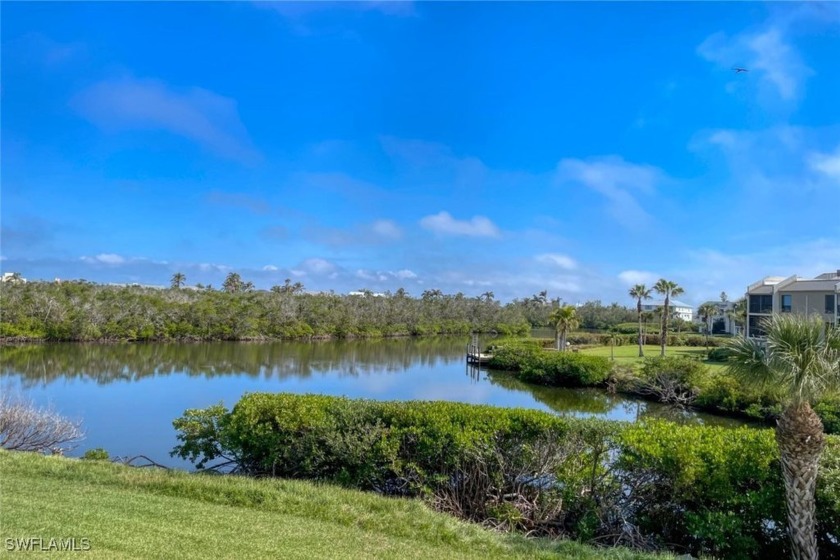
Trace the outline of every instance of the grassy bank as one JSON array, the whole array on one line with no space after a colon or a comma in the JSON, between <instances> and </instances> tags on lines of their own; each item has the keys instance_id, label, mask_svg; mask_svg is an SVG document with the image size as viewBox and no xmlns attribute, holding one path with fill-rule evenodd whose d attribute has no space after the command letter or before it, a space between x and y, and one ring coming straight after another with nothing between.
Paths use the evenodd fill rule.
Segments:
<instances>
[{"instance_id":1,"label":"grassy bank","mask_svg":"<svg viewBox=\"0 0 840 560\"><path fill-rule=\"evenodd\" d=\"M493 532L432 511L419 501L385 498L371 494L297 481L192 475L182 472L130 468L105 462L91 462L0 450L0 554L6 554L6 538L42 537L45 543L51 538L89 538L90 552L52 552L49 557L122 558L355 558L514 558L641 559L666 558L618 549L597 549L571 542L540 540Z\"/></svg>"},{"instance_id":2,"label":"grassy bank","mask_svg":"<svg viewBox=\"0 0 840 560\"><path fill-rule=\"evenodd\" d=\"M638 357L638 345L623 345L612 348L608 346L596 346L583 349L579 352L589 355L600 356L610 359L614 355L614 362L619 365L640 366L646 357L660 356L660 345L644 345L645 358ZM692 357L701 361L713 371L722 371L726 368L723 362L712 362L707 359L707 350L703 347L677 346L673 347L669 346L665 348L667 356L683 356Z\"/></svg>"}]
</instances>

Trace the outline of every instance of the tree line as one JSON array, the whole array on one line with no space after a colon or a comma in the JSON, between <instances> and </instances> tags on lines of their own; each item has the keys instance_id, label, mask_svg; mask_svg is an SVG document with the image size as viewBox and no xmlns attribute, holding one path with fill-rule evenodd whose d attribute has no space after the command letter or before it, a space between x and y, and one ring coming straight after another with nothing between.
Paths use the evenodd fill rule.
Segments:
<instances>
[{"instance_id":1,"label":"tree line","mask_svg":"<svg viewBox=\"0 0 840 560\"><path fill-rule=\"evenodd\" d=\"M0 318L0 337L8 339L85 340L236 340L286 338L462 334L476 331L523 335L531 327L555 327L557 309L575 307L576 327L588 331L605 331L639 319L635 310L615 303L606 305L597 300L571 305L559 297L550 298L547 290L502 304L491 290L477 296L444 293L438 289L428 289L413 297L404 288L380 294L364 289L344 295L331 292L309 293L303 284L288 280L267 290L258 290L236 272L229 273L218 290L211 285L188 286L185 274L178 272L172 275L169 289L144 287L137 285L121 286L97 284L83 280L60 282L8 282L0 285L3 308Z\"/></svg>"},{"instance_id":2,"label":"tree line","mask_svg":"<svg viewBox=\"0 0 840 560\"><path fill-rule=\"evenodd\" d=\"M412 297L403 290L379 295L368 291L347 295L331 293L307 293L301 285L287 282L268 291L255 290L251 284L235 277L219 291L208 287L186 289L182 286L161 289L138 286L116 286L95 284L88 281L5 283L0 287L3 309L0 319L0 337L24 340L33 339L79 341L110 340L253 340L289 338L463 334L474 331L507 334L526 334L531 326L515 306L502 305L489 294L470 298L463 294L447 295L437 290L427 290L419 297Z\"/></svg>"}]
</instances>

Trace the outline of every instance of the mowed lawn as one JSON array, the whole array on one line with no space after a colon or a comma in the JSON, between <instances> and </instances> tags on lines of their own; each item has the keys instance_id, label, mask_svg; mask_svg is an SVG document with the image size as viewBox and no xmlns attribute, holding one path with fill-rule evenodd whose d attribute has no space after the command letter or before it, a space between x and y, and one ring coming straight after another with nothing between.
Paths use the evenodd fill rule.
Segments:
<instances>
[{"instance_id":1,"label":"mowed lawn","mask_svg":"<svg viewBox=\"0 0 840 560\"><path fill-rule=\"evenodd\" d=\"M35 557L118 559L124 558L153 559L261 558L308 559L398 559L411 558L454 559L642 559L673 558L637 553L624 549L600 549L566 541L555 541L498 533L431 510L419 500L391 499L372 494L298 481L189 474L185 472L133 468L106 462L93 462L0 450L0 556L18 556L19 552L8 552L9 539L41 538L45 547L51 539L89 539L89 552L33 552Z\"/></svg>"},{"instance_id":2,"label":"mowed lawn","mask_svg":"<svg viewBox=\"0 0 840 560\"><path fill-rule=\"evenodd\" d=\"M711 362L706 359L707 355L707 350L703 347L675 346L666 346L666 356L688 356L695 357L703 361L703 363L713 369L725 369L725 364L721 362ZM634 365L640 364L644 358L638 357L638 345L633 345L626 344L614 347L615 362L619 364ZM606 357L608 360L611 356L611 350L610 346L597 346L580 350L581 353ZM660 346L656 345L644 345L644 351L645 357L650 357L659 356L661 352Z\"/></svg>"}]
</instances>

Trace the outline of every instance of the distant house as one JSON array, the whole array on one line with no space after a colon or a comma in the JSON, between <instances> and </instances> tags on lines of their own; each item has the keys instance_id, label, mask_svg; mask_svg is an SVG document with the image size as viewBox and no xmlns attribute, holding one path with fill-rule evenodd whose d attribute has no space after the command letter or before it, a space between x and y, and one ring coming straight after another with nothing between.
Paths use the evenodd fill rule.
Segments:
<instances>
[{"instance_id":1,"label":"distant house","mask_svg":"<svg viewBox=\"0 0 840 560\"><path fill-rule=\"evenodd\" d=\"M840 268L836 271L822 274L813 279L804 279L794 275L788 278L778 277L767 277L750 285L747 289L747 317L746 332L747 336L761 336L765 334L761 326L761 320L776 313L798 313L810 316L815 315L822 317L827 326L840 326Z\"/></svg>"},{"instance_id":2,"label":"distant house","mask_svg":"<svg viewBox=\"0 0 840 560\"><path fill-rule=\"evenodd\" d=\"M739 334L740 328L733 319L732 312L735 307L735 303L731 301L723 302L719 301L712 301L704 302L700 307L704 306L708 304L713 305L717 312L711 317L711 326L713 334ZM702 317L700 317L698 311L698 320L703 321Z\"/></svg>"},{"instance_id":3,"label":"distant house","mask_svg":"<svg viewBox=\"0 0 840 560\"><path fill-rule=\"evenodd\" d=\"M0 281L4 283L8 282L11 283L26 283L27 279L23 278L20 273L14 272L7 272L2 274L2 277L0 277Z\"/></svg>"},{"instance_id":4,"label":"distant house","mask_svg":"<svg viewBox=\"0 0 840 560\"><path fill-rule=\"evenodd\" d=\"M689 322L692 321L694 312L693 307L680 301L673 299L669 301L669 307L672 312L681 319ZM642 311L654 312L659 310L664 307L664 300L654 300L654 301L642 303Z\"/></svg>"}]
</instances>

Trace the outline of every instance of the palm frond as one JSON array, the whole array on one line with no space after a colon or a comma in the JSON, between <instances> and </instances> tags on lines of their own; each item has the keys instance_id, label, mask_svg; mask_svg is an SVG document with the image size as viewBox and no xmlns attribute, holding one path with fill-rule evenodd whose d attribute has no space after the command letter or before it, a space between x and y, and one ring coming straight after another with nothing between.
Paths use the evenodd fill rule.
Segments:
<instances>
[{"instance_id":1,"label":"palm frond","mask_svg":"<svg viewBox=\"0 0 840 560\"><path fill-rule=\"evenodd\" d=\"M767 334L766 339L737 339L730 344L733 354L728 370L742 382L765 388L770 387L781 391L787 401L793 404L808 402L812 403L828 391L840 386L840 335L833 329L827 329L819 316L808 317L792 314L777 314L762 323L762 327Z\"/></svg>"}]
</instances>

